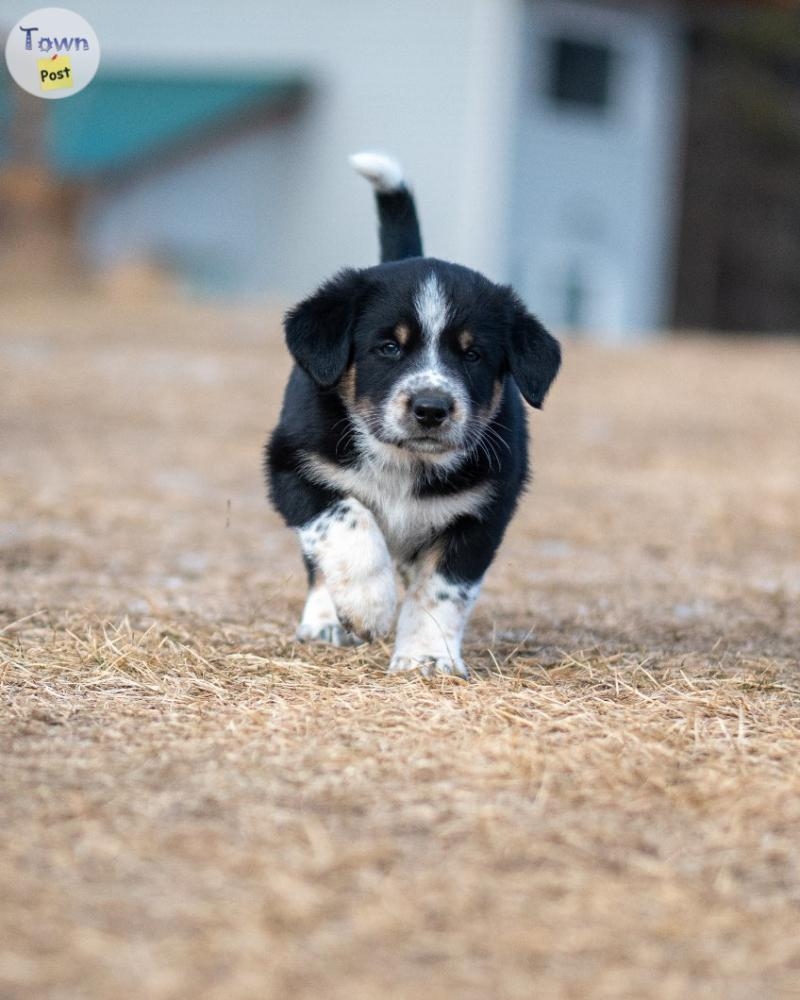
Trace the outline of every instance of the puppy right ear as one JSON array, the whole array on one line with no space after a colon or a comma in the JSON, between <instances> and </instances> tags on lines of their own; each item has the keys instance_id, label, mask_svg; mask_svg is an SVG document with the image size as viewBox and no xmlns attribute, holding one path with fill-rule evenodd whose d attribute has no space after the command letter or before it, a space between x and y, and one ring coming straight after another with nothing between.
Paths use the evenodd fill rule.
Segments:
<instances>
[{"instance_id":1,"label":"puppy right ear","mask_svg":"<svg viewBox=\"0 0 800 1000\"><path fill-rule=\"evenodd\" d=\"M330 388L341 378L347 367L352 348L353 330L366 290L366 281L361 271L346 268L320 287L317 292L288 311L284 319L286 341L290 351L300 367L321 387Z\"/></svg>"}]
</instances>

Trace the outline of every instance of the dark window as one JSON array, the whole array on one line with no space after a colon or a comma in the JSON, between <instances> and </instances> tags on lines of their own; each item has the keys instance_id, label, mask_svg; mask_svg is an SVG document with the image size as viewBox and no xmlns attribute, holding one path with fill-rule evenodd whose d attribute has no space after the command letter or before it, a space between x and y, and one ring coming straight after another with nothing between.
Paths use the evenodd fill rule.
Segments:
<instances>
[{"instance_id":1,"label":"dark window","mask_svg":"<svg viewBox=\"0 0 800 1000\"><path fill-rule=\"evenodd\" d=\"M610 88L614 57L611 47L601 43L590 43L563 38L558 38L551 41L549 96L557 104L603 112L608 106L610 97Z\"/></svg>"}]
</instances>

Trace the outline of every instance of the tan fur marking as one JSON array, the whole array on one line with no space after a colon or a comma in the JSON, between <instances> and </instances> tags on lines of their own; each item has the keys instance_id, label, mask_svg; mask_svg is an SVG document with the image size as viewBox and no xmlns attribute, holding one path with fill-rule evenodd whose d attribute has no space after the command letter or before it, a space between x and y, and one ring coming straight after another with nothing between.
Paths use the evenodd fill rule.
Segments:
<instances>
[{"instance_id":1,"label":"tan fur marking","mask_svg":"<svg viewBox=\"0 0 800 1000\"><path fill-rule=\"evenodd\" d=\"M343 399L351 404L355 401L356 383L356 370L353 364L347 370L341 380L339 385L340 393Z\"/></svg>"},{"instance_id":2,"label":"tan fur marking","mask_svg":"<svg viewBox=\"0 0 800 1000\"><path fill-rule=\"evenodd\" d=\"M400 392L395 398L391 400L387 407L388 411L397 422L401 422L406 415L409 409L410 399L409 393L405 392Z\"/></svg>"},{"instance_id":3,"label":"tan fur marking","mask_svg":"<svg viewBox=\"0 0 800 1000\"><path fill-rule=\"evenodd\" d=\"M469 330L465 329L458 334L458 342L462 351L468 350L474 342L473 334Z\"/></svg>"},{"instance_id":4,"label":"tan fur marking","mask_svg":"<svg viewBox=\"0 0 800 1000\"><path fill-rule=\"evenodd\" d=\"M488 406L479 410L478 415L482 423L489 423L497 413L501 402L504 385L502 380L495 381L492 396Z\"/></svg>"},{"instance_id":5,"label":"tan fur marking","mask_svg":"<svg viewBox=\"0 0 800 1000\"><path fill-rule=\"evenodd\" d=\"M424 550L412 563L407 565L407 573L409 578L406 584L408 590L408 594L417 597L424 588L428 579L435 573L443 552L443 544L437 541Z\"/></svg>"},{"instance_id":6,"label":"tan fur marking","mask_svg":"<svg viewBox=\"0 0 800 1000\"><path fill-rule=\"evenodd\" d=\"M394 334L397 341L401 346L406 346L411 334L407 325L401 323L397 325L394 331Z\"/></svg>"},{"instance_id":7,"label":"tan fur marking","mask_svg":"<svg viewBox=\"0 0 800 1000\"><path fill-rule=\"evenodd\" d=\"M367 397L363 397L353 404L354 412L360 416L364 420L369 423L372 419L375 413L375 407L373 402Z\"/></svg>"}]
</instances>

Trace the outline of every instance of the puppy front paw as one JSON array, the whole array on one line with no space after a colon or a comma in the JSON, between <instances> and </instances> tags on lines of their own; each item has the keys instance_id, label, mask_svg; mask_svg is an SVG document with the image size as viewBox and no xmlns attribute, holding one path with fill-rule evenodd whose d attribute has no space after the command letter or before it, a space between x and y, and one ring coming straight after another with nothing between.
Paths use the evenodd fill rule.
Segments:
<instances>
[{"instance_id":1,"label":"puppy front paw","mask_svg":"<svg viewBox=\"0 0 800 1000\"><path fill-rule=\"evenodd\" d=\"M389 674L416 672L425 677L433 677L437 675L447 675L468 678L470 672L460 656L453 657L449 656L417 654L412 656L395 653L390 662L388 669Z\"/></svg>"},{"instance_id":2,"label":"puppy front paw","mask_svg":"<svg viewBox=\"0 0 800 1000\"><path fill-rule=\"evenodd\" d=\"M385 636L392 627L396 610L396 588L393 570L390 562L384 568L357 580L352 580L331 588L332 597L340 620L349 630L369 642Z\"/></svg>"},{"instance_id":3,"label":"puppy front paw","mask_svg":"<svg viewBox=\"0 0 800 1000\"><path fill-rule=\"evenodd\" d=\"M397 602L393 561L382 533L372 513L354 498L347 498L333 505L300 530L301 543L306 557L324 579L336 619L349 631L368 641L385 636L393 625Z\"/></svg>"}]
</instances>

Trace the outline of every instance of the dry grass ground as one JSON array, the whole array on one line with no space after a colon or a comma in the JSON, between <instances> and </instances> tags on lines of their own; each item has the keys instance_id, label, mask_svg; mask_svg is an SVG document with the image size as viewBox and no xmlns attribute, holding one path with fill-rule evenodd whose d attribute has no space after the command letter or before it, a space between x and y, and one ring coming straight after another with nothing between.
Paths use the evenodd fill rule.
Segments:
<instances>
[{"instance_id":1,"label":"dry grass ground","mask_svg":"<svg viewBox=\"0 0 800 1000\"><path fill-rule=\"evenodd\" d=\"M0 994L5 998L298 998L800 997L800 520L800 344L787 342L678 341L619 351L568 345L565 368L544 412L533 416L538 476L491 573L467 637L472 682L384 677L388 646L342 652L299 646L291 638L305 583L293 541L263 501L259 454L287 369L275 321L172 305L133 308L64 302L3 306L0 477Z\"/></svg>"}]
</instances>

